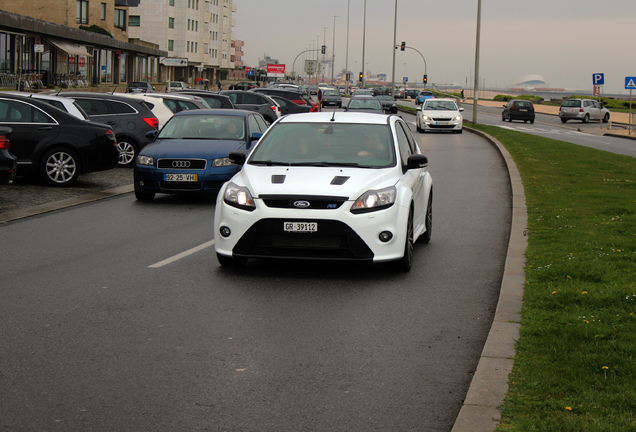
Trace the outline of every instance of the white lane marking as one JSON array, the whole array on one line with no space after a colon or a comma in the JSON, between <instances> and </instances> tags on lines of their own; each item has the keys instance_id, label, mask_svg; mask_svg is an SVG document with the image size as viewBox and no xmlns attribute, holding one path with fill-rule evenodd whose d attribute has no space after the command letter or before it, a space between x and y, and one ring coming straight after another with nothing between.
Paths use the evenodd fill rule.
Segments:
<instances>
[{"instance_id":1,"label":"white lane marking","mask_svg":"<svg viewBox=\"0 0 636 432\"><path fill-rule=\"evenodd\" d=\"M214 240L212 240L178 254L154 264L147 267L152 268L159 268L169 264L183 258L200 251L214 245Z\"/></svg>"}]
</instances>

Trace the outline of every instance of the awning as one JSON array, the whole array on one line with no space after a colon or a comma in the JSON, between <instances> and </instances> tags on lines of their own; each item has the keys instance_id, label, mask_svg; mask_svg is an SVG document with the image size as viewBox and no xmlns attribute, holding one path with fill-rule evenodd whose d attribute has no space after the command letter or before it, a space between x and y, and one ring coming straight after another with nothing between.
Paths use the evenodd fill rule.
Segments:
<instances>
[{"instance_id":1,"label":"awning","mask_svg":"<svg viewBox=\"0 0 636 432\"><path fill-rule=\"evenodd\" d=\"M58 48L70 55L75 55L82 56L93 57L92 54L88 53L85 45L74 44L64 41L56 39L51 38L47 38L47 40Z\"/></svg>"}]
</instances>

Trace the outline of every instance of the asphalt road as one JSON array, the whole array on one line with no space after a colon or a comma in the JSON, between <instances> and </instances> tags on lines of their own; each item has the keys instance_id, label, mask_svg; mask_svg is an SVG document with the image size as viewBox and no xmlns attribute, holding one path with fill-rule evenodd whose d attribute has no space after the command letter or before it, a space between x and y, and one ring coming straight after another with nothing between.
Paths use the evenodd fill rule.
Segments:
<instances>
[{"instance_id":1,"label":"asphalt road","mask_svg":"<svg viewBox=\"0 0 636 432\"><path fill-rule=\"evenodd\" d=\"M449 431L463 401L489 329L498 296L510 224L510 190L506 169L497 151L478 136L467 134L415 135L428 158L435 185L433 238L430 244L416 246L413 270L409 274L394 273L384 266L253 260L242 270L221 269L214 257L212 223L214 203L211 199L163 195L148 203L138 203L130 193L0 225L0 240L6 251L0 271L0 322L3 329L0 356L0 400L3 427L8 430L119 431L157 430L332 431L410 430Z\"/></svg>"}]
</instances>

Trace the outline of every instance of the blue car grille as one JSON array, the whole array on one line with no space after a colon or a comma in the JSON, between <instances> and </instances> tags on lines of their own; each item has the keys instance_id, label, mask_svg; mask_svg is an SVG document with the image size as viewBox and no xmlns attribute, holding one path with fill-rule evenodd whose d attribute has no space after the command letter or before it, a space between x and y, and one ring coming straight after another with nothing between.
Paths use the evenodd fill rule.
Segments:
<instances>
[{"instance_id":1,"label":"blue car grille","mask_svg":"<svg viewBox=\"0 0 636 432\"><path fill-rule=\"evenodd\" d=\"M169 169L178 169L191 170L193 169L202 170L206 168L207 161L203 159L171 158L169 159L159 159L157 163L158 163L158 168Z\"/></svg>"}]
</instances>

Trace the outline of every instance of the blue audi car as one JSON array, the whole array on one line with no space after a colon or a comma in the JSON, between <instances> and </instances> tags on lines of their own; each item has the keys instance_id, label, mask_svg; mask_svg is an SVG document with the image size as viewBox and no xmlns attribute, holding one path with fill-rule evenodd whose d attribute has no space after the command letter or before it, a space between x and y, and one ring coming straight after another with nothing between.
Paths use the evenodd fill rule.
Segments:
<instances>
[{"instance_id":1,"label":"blue audi car","mask_svg":"<svg viewBox=\"0 0 636 432\"><path fill-rule=\"evenodd\" d=\"M157 193L185 193L198 192L217 193L223 184L239 171L240 166L232 164L228 158L230 152L240 150L249 153L268 127L261 114L250 111L229 109L183 111L174 115L156 135L155 140L142 149L137 157L134 169L134 189L137 200L143 201L152 200Z\"/></svg>"}]
</instances>

